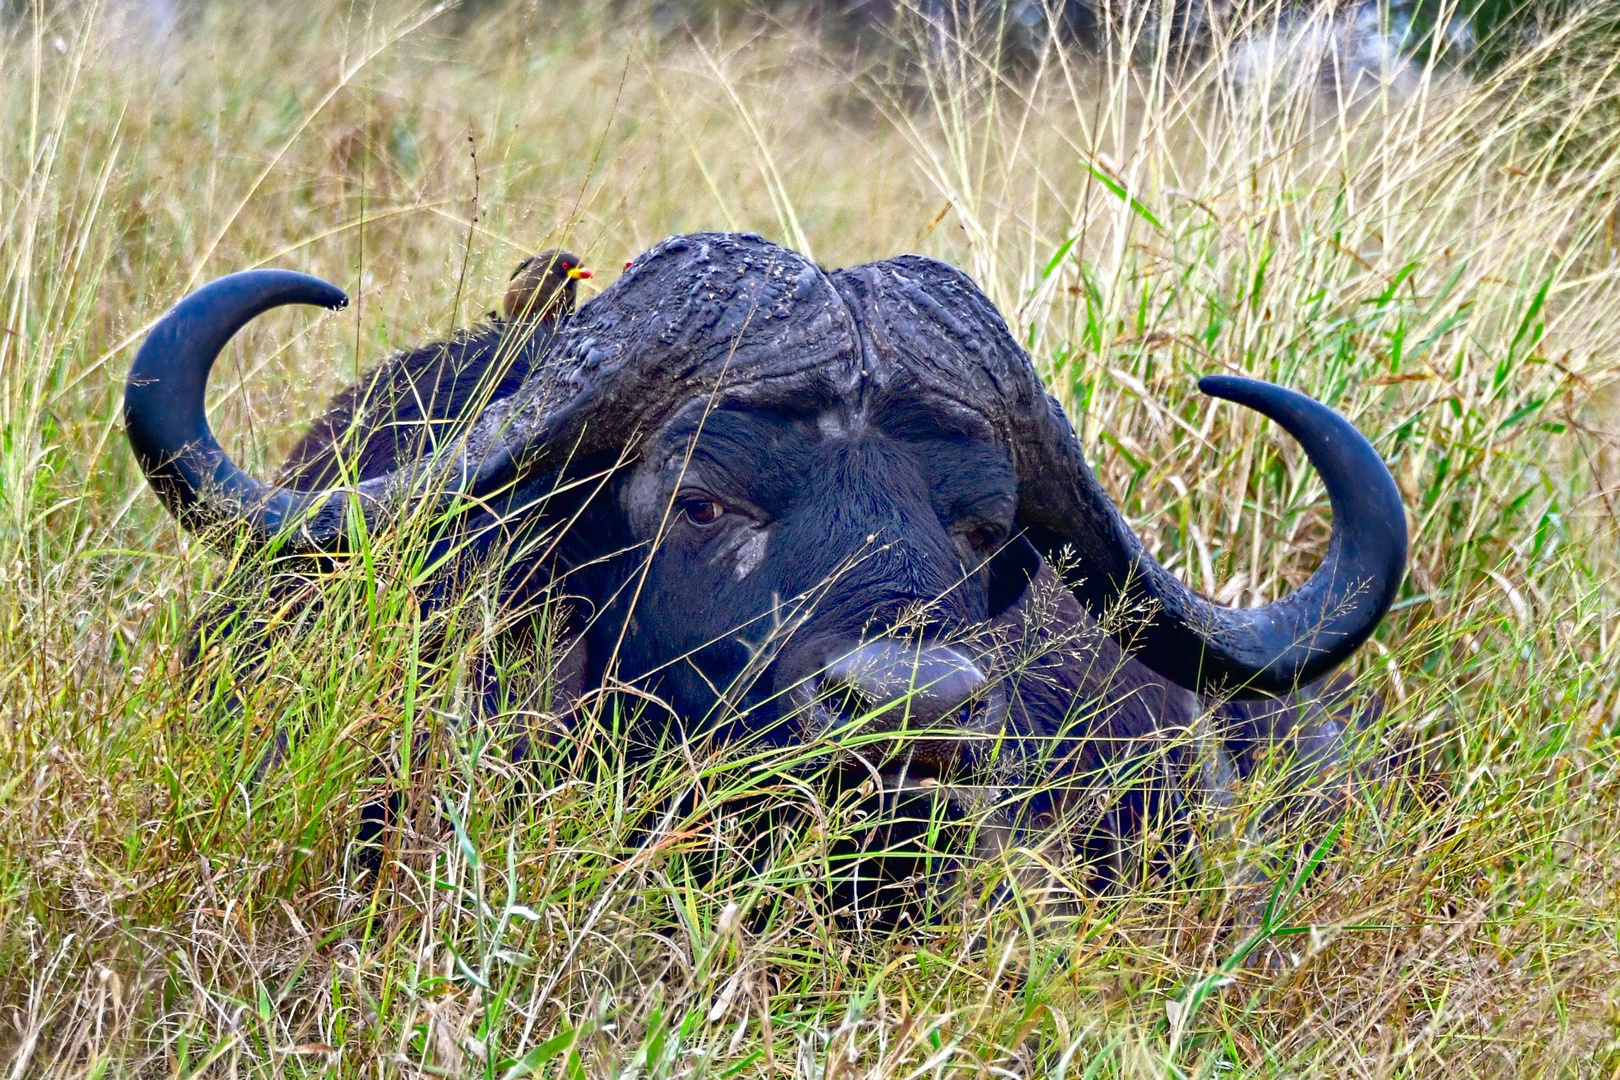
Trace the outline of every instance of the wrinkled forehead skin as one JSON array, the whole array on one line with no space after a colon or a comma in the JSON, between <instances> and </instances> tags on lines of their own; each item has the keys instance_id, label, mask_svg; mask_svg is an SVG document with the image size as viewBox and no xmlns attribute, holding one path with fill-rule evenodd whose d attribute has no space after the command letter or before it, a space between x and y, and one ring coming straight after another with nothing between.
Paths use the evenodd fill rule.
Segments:
<instances>
[{"instance_id":1,"label":"wrinkled forehead skin","mask_svg":"<svg viewBox=\"0 0 1620 1080\"><path fill-rule=\"evenodd\" d=\"M1013 430L1019 418L1031 418L1037 409L1061 411L1046 393L1028 356L1016 343L996 307L964 272L936 260L911 254L839 271L831 276L855 323L872 382L867 391L927 402L932 413L942 422L950 421L965 434L991 440L1007 450L1015 470L1022 475L1020 451L1028 441L1027 433Z\"/></svg>"},{"instance_id":2,"label":"wrinkled forehead skin","mask_svg":"<svg viewBox=\"0 0 1620 1080\"><path fill-rule=\"evenodd\" d=\"M965 274L934 260L911 255L829 274L799 254L752 235L705 233L667 239L642 256L614 285L584 305L558 338L522 395L512 419L516 430L556 435L559 414L576 414L600 435L616 432L620 441L653 432L674 414L700 403L795 409L821 401L858 419L886 399L925 401L932 415L951 428L1012 448L1017 442L1006 418L1008 405L1042 392L1027 358L1013 341L998 311Z\"/></svg>"}]
</instances>

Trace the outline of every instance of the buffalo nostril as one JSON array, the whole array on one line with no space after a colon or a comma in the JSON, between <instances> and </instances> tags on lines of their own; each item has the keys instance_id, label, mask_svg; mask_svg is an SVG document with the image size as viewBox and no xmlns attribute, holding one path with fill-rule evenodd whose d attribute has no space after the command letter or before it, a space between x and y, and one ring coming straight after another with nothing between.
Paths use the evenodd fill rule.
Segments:
<instances>
[{"instance_id":1,"label":"buffalo nostril","mask_svg":"<svg viewBox=\"0 0 1620 1080\"><path fill-rule=\"evenodd\" d=\"M877 708L892 702L896 718L908 714L918 727L941 726L984 686L987 678L973 662L952 648L941 646L920 647L897 641L881 640L864 645L830 662L820 679L820 688L827 694L853 694L866 706Z\"/></svg>"}]
</instances>

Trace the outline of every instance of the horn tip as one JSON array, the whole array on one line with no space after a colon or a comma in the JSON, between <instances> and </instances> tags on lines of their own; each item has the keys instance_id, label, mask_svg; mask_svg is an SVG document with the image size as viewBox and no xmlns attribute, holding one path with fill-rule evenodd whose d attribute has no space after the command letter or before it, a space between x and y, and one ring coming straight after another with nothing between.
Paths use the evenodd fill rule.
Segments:
<instances>
[{"instance_id":1,"label":"horn tip","mask_svg":"<svg viewBox=\"0 0 1620 1080\"><path fill-rule=\"evenodd\" d=\"M344 290L330 283L316 279L321 287L319 291L321 294L316 301L319 306L331 311L339 311L344 310L350 305L350 298Z\"/></svg>"},{"instance_id":2,"label":"horn tip","mask_svg":"<svg viewBox=\"0 0 1620 1080\"><path fill-rule=\"evenodd\" d=\"M1206 395L1229 400L1233 400L1233 395L1242 393L1245 389L1258 385L1267 385L1258 380L1238 376L1215 374L1202 376L1198 382L1198 389Z\"/></svg>"}]
</instances>

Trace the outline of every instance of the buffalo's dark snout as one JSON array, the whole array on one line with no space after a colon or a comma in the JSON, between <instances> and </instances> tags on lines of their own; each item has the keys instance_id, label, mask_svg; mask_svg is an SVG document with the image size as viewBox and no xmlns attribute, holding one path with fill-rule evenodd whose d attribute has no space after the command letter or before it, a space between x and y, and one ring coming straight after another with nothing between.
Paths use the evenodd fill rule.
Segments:
<instances>
[{"instance_id":1,"label":"buffalo's dark snout","mask_svg":"<svg viewBox=\"0 0 1620 1080\"><path fill-rule=\"evenodd\" d=\"M956 647L883 637L829 657L820 672L800 686L799 696L807 710L814 735L905 735L904 740L877 740L880 757L904 756L916 764L946 767L973 759L978 744L994 731L999 718L990 681L981 667Z\"/></svg>"},{"instance_id":2,"label":"buffalo's dark snout","mask_svg":"<svg viewBox=\"0 0 1620 1080\"><path fill-rule=\"evenodd\" d=\"M890 639L867 644L830 663L820 680L821 689L828 694L844 692L872 709L890 706L884 714L898 712L907 715L918 726L932 728L947 725L986 684L986 676L971 660L952 648L940 646L914 648Z\"/></svg>"}]
</instances>

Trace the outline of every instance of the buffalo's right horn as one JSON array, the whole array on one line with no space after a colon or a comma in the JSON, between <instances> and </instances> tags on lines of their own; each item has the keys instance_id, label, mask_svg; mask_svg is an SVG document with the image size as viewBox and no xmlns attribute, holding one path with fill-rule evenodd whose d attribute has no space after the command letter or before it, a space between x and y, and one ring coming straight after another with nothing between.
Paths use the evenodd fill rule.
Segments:
<instances>
[{"instance_id":1,"label":"buffalo's right horn","mask_svg":"<svg viewBox=\"0 0 1620 1080\"><path fill-rule=\"evenodd\" d=\"M166 507L183 526L224 546L243 541L257 548L296 524L299 530L287 538L292 550L333 551L343 546L346 503L351 492L374 501L383 493L388 479L370 481L353 489L305 492L263 483L236 466L213 435L205 413L205 393L212 366L227 342L254 317L275 307L299 302L339 310L349 302L343 290L318 278L290 271L263 269L230 274L189 294L157 322L137 354L126 381L124 412L128 439L149 482Z\"/></svg>"}]
</instances>

